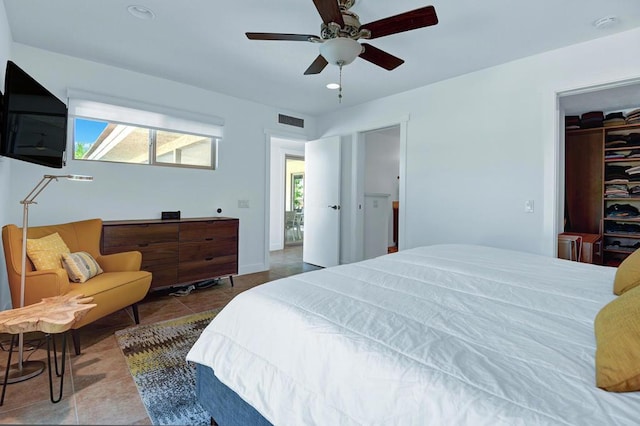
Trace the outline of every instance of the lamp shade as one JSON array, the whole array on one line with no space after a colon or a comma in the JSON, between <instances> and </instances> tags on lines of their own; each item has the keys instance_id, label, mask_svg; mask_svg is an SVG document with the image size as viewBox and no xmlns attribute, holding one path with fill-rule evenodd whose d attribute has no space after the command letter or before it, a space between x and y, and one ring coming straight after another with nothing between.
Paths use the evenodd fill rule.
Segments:
<instances>
[{"instance_id":1,"label":"lamp shade","mask_svg":"<svg viewBox=\"0 0 640 426\"><path fill-rule=\"evenodd\" d=\"M92 176L82 175L73 174L70 174L66 175L44 175L44 179L53 179L57 181L58 178L65 178L69 180L76 181L92 181L93 177Z\"/></svg>"},{"instance_id":2,"label":"lamp shade","mask_svg":"<svg viewBox=\"0 0 640 426\"><path fill-rule=\"evenodd\" d=\"M92 181L94 177L85 175L80 175L70 174L72 175L68 175L67 178L68 180L79 181Z\"/></svg>"},{"instance_id":3,"label":"lamp shade","mask_svg":"<svg viewBox=\"0 0 640 426\"><path fill-rule=\"evenodd\" d=\"M338 37L336 38L326 40L320 47L320 54L326 59L328 63L336 65L347 65L354 61L362 52L362 46L355 40L348 38Z\"/></svg>"}]
</instances>

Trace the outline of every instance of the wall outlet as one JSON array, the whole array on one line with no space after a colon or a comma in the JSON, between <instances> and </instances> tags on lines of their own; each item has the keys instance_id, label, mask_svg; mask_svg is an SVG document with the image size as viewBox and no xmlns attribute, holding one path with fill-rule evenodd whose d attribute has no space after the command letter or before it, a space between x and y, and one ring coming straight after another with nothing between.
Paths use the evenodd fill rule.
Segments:
<instances>
[{"instance_id":1,"label":"wall outlet","mask_svg":"<svg viewBox=\"0 0 640 426\"><path fill-rule=\"evenodd\" d=\"M250 207L249 200L238 200L238 208L248 208Z\"/></svg>"}]
</instances>

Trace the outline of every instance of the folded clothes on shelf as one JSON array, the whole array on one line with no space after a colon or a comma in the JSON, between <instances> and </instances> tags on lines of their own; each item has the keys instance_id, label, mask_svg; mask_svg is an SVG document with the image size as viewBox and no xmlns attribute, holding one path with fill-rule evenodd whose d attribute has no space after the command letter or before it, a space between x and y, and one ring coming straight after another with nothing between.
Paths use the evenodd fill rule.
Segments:
<instances>
[{"instance_id":1,"label":"folded clothes on shelf","mask_svg":"<svg viewBox=\"0 0 640 426\"><path fill-rule=\"evenodd\" d=\"M580 118L578 115L569 115L565 116L565 128L568 129L578 129L581 127Z\"/></svg>"},{"instance_id":2,"label":"folded clothes on shelf","mask_svg":"<svg viewBox=\"0 0 640 426\"><path fill-rule=\"evenodd\" d=\"M603 126L606 127L617 126L621 126L626 124L626 119L623 112L614 112L606 114L605 118L603 122Z\"/></svg>"},{"instance_id":3,"label":"folded clothes on shelf","mask_svg":"<svg viewBox=\"0 0 640 426\"><path fill-rule=\"evenodd\" d=\"M631 240L630 242L617 240L608 240L605 244L605 248L611 250L619 250L632 252L639 248L640 248L640 243L636 240Z\"/></svg>"},{"instance_id":4,"label":"folded clothes on shelf","mask_svg":"<svg viewBox=\"0 0 640 426\"><path fill-rule=\"evenodd\" d=\"M630 166L612 165L607 165L605 168L605 180L609 182L619 180L619 183L628 182L629 175L625 172Z\"/></svg>"},{"instance_id":5,"label":"folded clothes on shelf","mask_svg":"<svg viewBox=\"0 0 640 426\"><path fill-rule=\"evenodd\" d=\"M630 194L626 184L614 184L612 185L606 185L605 190L605 197L610 198L621 198L630 197Z\"/></svg>"},{"instance_id":6,"label":"folded clothes on shelf","mask_svg":"<svg viewBox=\"0 0 640 426\"><path fill-rule=\"evenodd\" d=\"M640 108L629 112L626 117L626 123L629 124L634 124L640 122Z\"/></svg>"},{"instance_id":7,"label":"folded clothes on shelf","mask_svg":"<svg viewBox=\"0 0 640 426\"><path fill-rule=\"evenodd\" d=\"M605 212L607 217L614 218L618 218L635 217L640 216L640 212L637 207L630 204L621 204L617 203L611 205L607 207Z\"/></svg>"},{"instance_id":8,"label":"folded clothes on shelf","mask_svg":"<svg viewBox=\"0 0 640 426\"><path fill-rule=\"evenodd\" d=\"M588 128L603 127L604 115L603 111L593 111L582 114L580 118L581 122L581 128Z\"/></svg>"},{"instance_id":9,"label":"folded clothes on shelf","mask_svg":"<svg viewBox=\"0 0 640 426\"><path fill-rule=\"evenodd\" d=\"M636 234L640 235L640 224L624 222L613 222L607 221L604 228L606 233L617 234Z\"/></svg>"}]
</instances>

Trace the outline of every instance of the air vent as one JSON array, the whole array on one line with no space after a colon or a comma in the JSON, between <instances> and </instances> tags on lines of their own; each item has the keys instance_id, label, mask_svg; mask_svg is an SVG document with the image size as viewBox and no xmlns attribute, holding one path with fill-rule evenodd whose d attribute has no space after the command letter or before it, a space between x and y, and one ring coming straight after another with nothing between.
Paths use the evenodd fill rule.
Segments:
<instances>
[{"instance_id":1,"label":"air vent","mask_svg":"<svg viewBox=\"0 0 640 426\"><path fill-rule=\"evenodd\" d=\"M279 114L278 117L278 123L283 124L289 125L301 128L304 128L304 120L299 118L289 116L281 114Z\"/></svg>"}]
</instances>

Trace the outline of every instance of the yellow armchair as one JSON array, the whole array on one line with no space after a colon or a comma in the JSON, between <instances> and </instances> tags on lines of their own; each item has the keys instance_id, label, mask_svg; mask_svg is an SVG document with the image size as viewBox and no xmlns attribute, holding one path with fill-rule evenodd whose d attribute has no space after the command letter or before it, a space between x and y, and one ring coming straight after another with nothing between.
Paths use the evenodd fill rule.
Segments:
<instances>
[{"instance_id":1,"label":"yellow armchair","mask_svg":"<svg viewBox=\"0 0 640 426\"><path fill-rule=\"evenodd\" d=\"M56 225L32 227L27 228L28 238L41 238L57 232L72 253L82 251L87 252L93 256L104 272L82 283L70 282L66 270L62 268L36 271L28 257L26 263L25 296L25 306L39 302L46 297L81 294L90 297L97 306L73 326L72 334L76 356L80 354L80 342L77 330L83 326L123 308L132 307L135 323L139 323L137 303L145 297L150 287L152 276L150 272L140 270L142 256L138 250L107 255L100 254L100 241L102 230L102 219L91 219ZM20 286L22 243L22 229L10 223L2 228L2 239L13 308L20 306Z\"/></svg>"}]
</instances>

